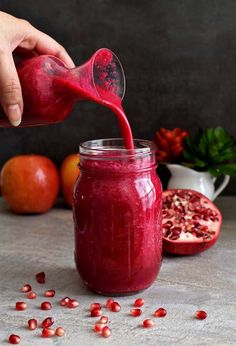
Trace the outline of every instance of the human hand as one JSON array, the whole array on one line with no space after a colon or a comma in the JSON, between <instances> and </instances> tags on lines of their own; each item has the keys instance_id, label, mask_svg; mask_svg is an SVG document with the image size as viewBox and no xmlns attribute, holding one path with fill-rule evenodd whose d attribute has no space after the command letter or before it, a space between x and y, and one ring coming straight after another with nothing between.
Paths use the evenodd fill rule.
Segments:
<instances>
[{"instance_id":1,"label":"human hand","mask_svg":"<svg viewBox=\"0 0 236 346\"><path fill-rule=\"evenodd\" d=\"M69 68L74 67L74 63L66 51L62 46L49 36L33 27L30 23L24 20L16 18L6 13L0 11L0 102L3 109L12 125L17 126L20 124L23 111L23 103L22 92L20 83L13 58L12 53L16 48L31 52L37 55L43 54L47 54L55 56L62 60Z\"/></svg>"}]
</instances>

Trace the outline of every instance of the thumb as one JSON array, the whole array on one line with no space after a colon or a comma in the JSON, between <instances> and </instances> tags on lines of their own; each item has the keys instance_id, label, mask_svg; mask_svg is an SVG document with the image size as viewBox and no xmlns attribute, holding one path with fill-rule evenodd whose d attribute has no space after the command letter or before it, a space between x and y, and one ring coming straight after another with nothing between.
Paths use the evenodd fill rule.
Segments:
<instances>
[{"instance_id":1,"label":"thumb","mask_svg":"<svg viewBox=\"0 0 236 346\"><path fill-rule=\"evenodd\" d=\"M10 122L14 126L18 126L21 121L21 117L23 109L23 103L21 87L20 83L14 62L12 54L10 49L6 50L3 49L0 53L0 102Z\"/></svg>"}]
</instances>

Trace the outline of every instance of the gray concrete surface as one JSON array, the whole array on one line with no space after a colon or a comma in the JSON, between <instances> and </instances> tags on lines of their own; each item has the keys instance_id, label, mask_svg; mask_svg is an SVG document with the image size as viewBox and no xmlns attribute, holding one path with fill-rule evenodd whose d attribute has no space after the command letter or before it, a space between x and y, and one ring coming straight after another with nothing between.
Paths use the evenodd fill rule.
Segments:
<instances>
[{"instance_id":1,"label":"gray concrete surface","mask_svg":"<svg viewBox=\"0 0 236 346\"><path fill-rule=\"evenodd\" d=\"M21 346L41 346L54 345L58 346L141 345L236 345L236 276L235 272L236 254L236 216L235 197L220 197L217 202L223 212L224 220L221 236L218 242L211 250L194 257L165 257L163 263L160 274L153 286L140 295L146 300L142 316L135 318L129 316L129 311L136 296L117 298L123 308L120 313L108 313L104 308L104 314L109 315L112 335L109 339L102 338L91 330L96 318L89 317L88 308L91 302L105 302L106 298L99 296L87 291L83 286L76 272L73 260L73 225L71 211L60 208L55 208L46 214L38 216L19 216L11 214L2 200L0 200L0 345L8 345L7 338L9 334L14 333L19 334L22 338ZM40 330L28 331L26 327L28 318L36 318L40 321L47 316L53 316L55 320L55 326L62 325L67 331L66 336L62 338L55 337L50 339L44 339L40 337ZM169 313L162 319L154 319L156 323L154 329L143 329L139 324L146 318L152 318L152 311L161 306L165 307ZM53 304L53 308L50 312L39 310L40 302L44 300L43 295L44 289L56 289L56 296L50 299ZM28 301L18 289L25 283L30 283L38 294L38 299ZM79 300L80 304L79 308L73 310L60 307L58 303L63 296L73 297ZM43 270L47 273L47 281L45 285L40 285L35 282L34 274ZM193 314L198 309L205 309L208 313L208 318L203 321L193 320ZM27 301L28 307L27 311L19 312L14 309L15 301Z\"/></svg>"}]
</instances>

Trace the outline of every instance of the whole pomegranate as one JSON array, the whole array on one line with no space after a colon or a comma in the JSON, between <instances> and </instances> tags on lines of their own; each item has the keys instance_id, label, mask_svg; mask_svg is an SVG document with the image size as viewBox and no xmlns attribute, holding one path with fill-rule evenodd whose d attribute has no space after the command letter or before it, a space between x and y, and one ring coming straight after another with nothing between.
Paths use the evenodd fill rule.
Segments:
<instances>
[{"instance_id":1,"label":"whole pomegranate","mask_svg":"<svg viewBox=\"0 0 236 346\"><path fill-rule=\"evenodd\" d=\"M62 186L62 191L65 202L70 208L72 205L73 190L75 182L80 173L78 166L80 159L79 154L70 154L63 160L60 171L60 174Z\"/></svg>"},{"instance_id":2,"label":"whole pomegranate","mask_svg":"<svg viewBox=\"0 0 236 346\"><path fill-rule=\"evenodd\" d=\"M219 236L222 222L222 215L215 205L206 197L200 193L192 190L182 189L167 190L163 192L163 250L169 253L181 255L193 255L206 250L215 244Z\"/></svg>"},{"instance_id":3,"label":"whole pomegranate","mask_svg":"<svg viewBox=\"0 0 236 346\"><path fill-rule=\"evenodd\" d=\"M38 155L20 155L12 158L6 162L1 171L1 182L2 194L9 206L11 210L17 213L42 213L48 211L53 205L58 194L59 188L59 176L57 168L49 158Z\"/></svg>"}]
</instances>

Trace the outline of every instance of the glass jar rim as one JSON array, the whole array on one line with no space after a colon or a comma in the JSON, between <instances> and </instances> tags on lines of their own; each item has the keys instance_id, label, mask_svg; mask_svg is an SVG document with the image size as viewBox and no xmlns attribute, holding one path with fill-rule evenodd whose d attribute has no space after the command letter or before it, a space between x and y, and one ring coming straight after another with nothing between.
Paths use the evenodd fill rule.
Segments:
<instances>
[{"instance_id":1,"label":"glass jar rim","mask_svg":"<svg viewBox=\"0 0 236 346\"><path fill-rule=\"evenodd\" d=\"M80 144L79 148L79 152L81 156L89 156L99 158L115 159L130 158L141 158L156 152L157 148L154 142L148 140L140 139L134 139L134 149L129 149L125 148L124 142L122 138L107 138L103 139L88 140Z\"/></svg>"}]
</instances>

